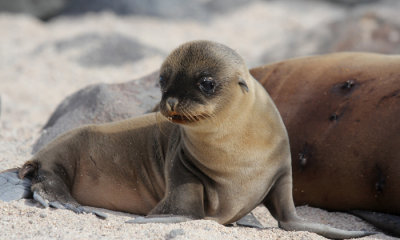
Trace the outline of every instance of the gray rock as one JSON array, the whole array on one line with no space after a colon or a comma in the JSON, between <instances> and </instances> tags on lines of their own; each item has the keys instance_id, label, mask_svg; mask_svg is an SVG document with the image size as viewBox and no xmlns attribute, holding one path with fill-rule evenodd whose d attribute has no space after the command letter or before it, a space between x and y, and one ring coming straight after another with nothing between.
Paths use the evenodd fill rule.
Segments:
<instances>
[{"instance_id":1,"label":"gray rock","mask_svg":"<svg viewBox=\"0 0 400 240\"><path fill-rule=\"evenodd\" d=\"M87 45L89 44L94 47L89 48L89 51L85 51L77 60L81 65L89 67L94 66L114 65L118 65L129 62L133 63L134 62L148 56L154 55L161 52L153 48L145 46L134 39L120 34L101 35L96 33L86 33L72 39L64 40L56 42L55 46L57 50L62 51L81 47L83 45Z\"/></svg>"},{"instance_id":2,"label":"gray rock","mask_svg":"<svg viewBox=\"0 0 400 240\"><path fill-rule=\"evenodd\" d=\"M65 0L0 0L0 10L9 12L22 13L26 13L40 18L46 20L56 15L78 15L90 12L95 12L110 11L120 15L132 15L130 14L152 16L164 18L183 19L189 18L203 20L207 20L212 16L231 11L256 0L194 0L190 1L172 0L149 0L145 1L141 0Z\"/></svg>"},{"instance_id":3,"label":"gray rock","mask_svg":"<svg viewBox=\"0 0 400 240\"><path fill-rule=\"evenodd\" d=\"M0 11L2 12L23 13L31 15L37 17L41 19L46 20L56 15L61 12L68 0L0 0Z\"/></svg>"},{"instance_id":4,"label":"gray rock","mask_svg":"<svg viewBox=\"0 0 400 240\"><path fill-rule=\"evenodd\" d=\"M255 0L194 0L190 1L174 0L150 0L146 1L140 0L115 0L111 1L107 0L70 0L66 6L62 14L65 15L76 15L90 12L111 11L117 14L124 15L132 14L153 16L163 18L184 19L189 18L202 20L206 20L212 16L215 15L231 11L249 3Z\"/></svg>"},{"instance_id":5,"label":"gray rock","mask_svg":"<svg viewBox=\"0 0 400 240\"><path fill-rule=\"evenodd\" d=\"M287 42L284 47L278 50L269 48L261 56L259 62L264 63L279 61L283 59L292 58L307 55L313 55L344 51L360 51L381 53L388 54L400 54L400 21L397 16L400 9L400 1L386 0L382 0L378 2L359 6L350 10L343 16L336 18L314 30L308 32L293 30L287 33L288 35Z\"/></svg>"},{"instance_id":6,"label":"gray rock","mask_svg":"<svg viewBox=\"0 0 400 240\"><path fill-rule=\"evenodd\" d=\"M158 71L142 78L124 83L116 84L97 84L86 87L68 97L60 103L43 128L43 132L39 139L35 142L32 153L35 153L57 136L67 131L80 126L93 123L102 123L120 120L141 115L151 110L158 102L161 96L158 84Z\"/></svg>"},{"instance_id":7,"label":"gray rock","mask_svg":"<svg viewBox=\"0 0 400 240\"><path fill-rule=\"evenodd\" d=\"M165 239L173 239L180 235L184 235L185 233L184 229L173 229L175 230L171 230L166 236Z\"/></svg>"},{"instance_id":8,"label":"gray rock","mask_svg":"<svg viewBox=\"0 0 400 240\"><path fill-rule=\"evenodd\" d=\"M370 3L379 1L381 0L327 0L334 3L341 4L348 6L352 6L352 7L357 5L362 4Z\"/></svg>"},{"instance_id":9,"label":"gray rock","mask_svg":"<svg viewBox=\"0 0 400 240\"><path fill-rule=\"evenodd\" d=\"M101 34L88 32L71 38L54 41L50 41L40 45L32 51L32 55L39 56L44 51L50 47L61 54L65 55L69 51L75 51L79 50L79 56L73 58L78 64L85 67L118 66L127 63L133 63L147 57L151 57L156 55L165 56L166 54L155 48L143 44L131 37L119 33Z\"/></svg>"},{"instance_id":10,"label":"gray rock","mask_svg":"<svg viewBox=\"0 0 400 240\"><path fill-rule=\"evenodd\" d=\"M390 13L366 11L357 13L345 19L334 22L328 25L329 34L321 41L318 51L323 52L352 51L365 51L389 54L400 54L400 22L395 18L386 17Z\"/></svg>"}]
</instances>

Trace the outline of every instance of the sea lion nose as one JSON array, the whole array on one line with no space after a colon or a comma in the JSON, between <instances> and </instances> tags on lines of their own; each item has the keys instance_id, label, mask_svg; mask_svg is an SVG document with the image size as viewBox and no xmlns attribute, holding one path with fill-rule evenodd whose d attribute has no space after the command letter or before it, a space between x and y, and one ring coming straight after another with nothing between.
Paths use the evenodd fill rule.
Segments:
<instances>
[{"instance_id":1,"label":"sea lion nose","mask_svg":"<svg viewBox=\"0 0 400 240\"><path fill-rule=\"evenodd\" d=\"M175 111L175 109L178 103L178 99L173 97L170 97L166 100L167 104L167 108L171 111Z\"/></svg>"}]
</instances>

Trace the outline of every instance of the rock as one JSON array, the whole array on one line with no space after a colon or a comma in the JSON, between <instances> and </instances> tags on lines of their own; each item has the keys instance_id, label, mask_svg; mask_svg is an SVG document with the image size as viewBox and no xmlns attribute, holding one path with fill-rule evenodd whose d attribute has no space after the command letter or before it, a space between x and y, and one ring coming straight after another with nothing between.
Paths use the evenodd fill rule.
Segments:
<instances>
[{"instance_id":1,"label":"rock","mask_svg":"<svg viewBox=\"0 0 400 240\"><path fill-rule=\"evenodd\" d=\"M0 0L0 11L6 12L19 13L23 13L37 17L41 19L46 20L58 14L64 7L67 1L67 0L22 0Z\"/></svg>"},{"instance_id":2,"label":"rock","mask_svg":"<svg viewBox=\"0 0 400 240\"><path fill-rule=\"evenodd\" d=\"M111 1L107 0L70 0L66 6L62 14L65 15L74 15L83 14L89 12L111 11L120 15L130 15L128 14L155 16L156 17L178 19L192 18L202 20L207 20L211 16L227 12L236 9L241 6L248 4L255 0L221 0L217 1L205 0L194 0L190 1L172 0L167 1L163 0L141 1L143 0L115 0Z\"/></svg>"},{"instance_id":3,"label":"rock","mask_svg":"<svg viewBox=\"0 0 400 240\"><path fill-rule=\"evenodd\" d=\"M365 11L359 14L354 15L342 20L329 24L328 27L331 33L331 34L326 37L325 45L321 45L319 50L320 52L325 51L333 52L342 51L366 51L390 54L400 53L400 22L393 18L387 18L386 13ZM336 39L332 37L336 35Z\"/></svg>"},{"instance_id":4,"label":"rock","mask_svg":"<svg viewBox=\"0 0 400 240\"><path fill-rule=\"evenodd\" d=\"M183 229L179 228L181 229L176 229L172 230L166 235L165 239L173 239L177 237L177 236L184 235L185 233L184 229Z\"/></svg>"},{"instance_id":5,"label":"rock","mask_svg":"<svg viewBox=\"0 0 400 240\"><path fill-rule=\"evenodd\" d=\"M260 57L260 64L271 62L279 61L284 59L302 56L324 54L343 51L351 51L372 52L390 54L400 54L400 22L398 18L398 10L400 7L400 1L382 0L380 1L370 1L375 3L360 5L355 8L350 10L344 15L340 15L310 31L287 32L288 40L278 52L276 49L267 49Z\"/></svg>"},{"instance_id":6,"label":"rock","mask_svg":"<svg viewBox=\"0 0 400 240\"><path fill-rule=\"evenodd\" d=\"M155 48L141 43L136 39L120 33L115 33L101 34L94 32L86 32L73 37L54 41L49 41L37 46L33 52L34 56L39 56L48 49L52 49L61 55L67 55L71 52L80 52L77 56L72 54L71 57L75 62L81 66L89 68L93 67L114 66L119 66L123 64L136 62L147 57L151 57L156 55L165 56L166 54Z\"/></svg>"},{"instance_id":7,"label":"rock","mask_svg":"<svg viewBox=\"0 0 400 240\"><path fill-rule=\"evenodd\" d=\"M158 86L158 72L155 72L142 78L124 83L116 84L97 84L86 87L73 94L60 103L43 128L43 133L33 146L33 153L37 152L46 144L60 134L82 125L94 123L102 123L120 120L140 115L150 110L156 105L159 100L161 95Z\"/></svg>"},{"instance_id":8,"label":"rock","mask_svg":"<svg viewBox=\"0 0 400 240\"><path fill-rule=\"evenodd\" d=\"M96 33L87 33L71 38L73 39L68 39L57 41L54 44L55 49L60 52L71 50L75 50L88 45L92 46L88 50L84 51L76 60L81 66L90 67L96 66L119 65L129 62L131 63L156 54L162 54L159 50L144 45L132 38L118 33L103 35Z\"/></svg>"},{"instance_id":9,"label":"rock","mask_svg":"<svg viewBox=\"0 0 400 240\"><path fill-rule=\"evenodd\" d=\"M378 0L328 0L328 1L338 4L342 4L348 6L353 6L361 4L376 2L380 1Z\"/></svg>"},{"instance_id":10,"label":"rock","mask_svg":"<svg viewBox=\"0 0 400 240\"><path fill-rule=\"evenodd\" d=\"M106 0L30 0L0 0L0 10L9 12L20 13L26 13L44 20L47 20L57 15L71 16L84 14L90 12L99 12L110 11L120 15L146 15L164 18L181 19L185 19L192 18L200 20L208 20L211 15L216 15L233 10L256 0L221 0L217 1L203 0L195 0L189 1L171 0L167 1L161 0L144 1L138 0L114 0L112 1Z\"/></svg>"}]
</instances>

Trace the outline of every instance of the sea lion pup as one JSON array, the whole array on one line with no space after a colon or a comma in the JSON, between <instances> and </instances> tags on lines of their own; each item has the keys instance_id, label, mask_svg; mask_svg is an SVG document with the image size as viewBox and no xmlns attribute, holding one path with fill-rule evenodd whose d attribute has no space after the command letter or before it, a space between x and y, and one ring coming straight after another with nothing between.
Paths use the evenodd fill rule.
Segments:
<instances>
[{"instance_id":1,"label":"sea lion pup","mask_svg":"<svg viewBox=\"0 0 400 240\"><path fill-rule=\"evenodd\" d=\"M371 234L363 231L346 231L304 221L297 216L292 197L292 183L291 160L287 133L276 107L263 87L252 78L242 58L231 49L223 45L207 41L194 41L180 46L167 57L160 70L160 82L162 93L159 112L128 120L101 125L91 125L71 131L58 138L39 152L19 170L19 177L29 176L33 178L32 190L36 199L46 205L48 200L55 207L64 207L81 212L81 204L145 215L149 217L136 219L131 222L178 222L190 219L212 219L224 225L238 220L261 203L265 204L283 229L309 231L331 238L349 238L365 236Z\"/></svg>"}]
</instances>

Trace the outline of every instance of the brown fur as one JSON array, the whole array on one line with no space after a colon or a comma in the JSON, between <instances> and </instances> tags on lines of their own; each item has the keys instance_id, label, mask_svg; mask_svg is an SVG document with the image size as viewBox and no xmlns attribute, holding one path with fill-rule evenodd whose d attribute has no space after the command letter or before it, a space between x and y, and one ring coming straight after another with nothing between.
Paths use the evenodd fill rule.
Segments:
<instances>
[{"instance_id":1,"label":"brown fur","mask_svg":"<svg viewBox=\"0 0 400 240\"><path fill-rule=\"evenodd\" d=\"M362 209L400 214L400 161L400 56L360 53L339 53L333 54L295 59L271 64L251 70L251 74L263 84L275 102L287 127L291 145L295 203L299 205L306 204L327 209L336 210Z\"/></svg>"}]
</instances>

